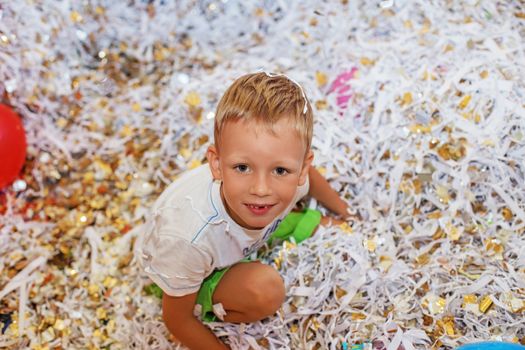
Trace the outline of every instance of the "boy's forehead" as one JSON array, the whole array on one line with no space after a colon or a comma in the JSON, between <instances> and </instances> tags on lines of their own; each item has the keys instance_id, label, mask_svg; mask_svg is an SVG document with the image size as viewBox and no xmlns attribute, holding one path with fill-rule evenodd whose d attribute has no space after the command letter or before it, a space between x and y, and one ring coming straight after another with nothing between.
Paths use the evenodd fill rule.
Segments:
<instances>
[{"instance_id":1,"label":"boy's forehead","mask_svg":"<svg viewBox=\"0 0 525 350\"><path fill-rule=\"evenodd\" d=\"M293 123L289 118L281 118L275 123L253 119L243 119L229 120L225 122L219 136L219 142L222 143L225 136L229 138L238 136L241 134L252 133L255 137L255 142L261 134L268 134L277 137L283 134L289 134L292 139L294 134L300 136Z\"/></svg>"},{"instance_id":2,"label":"boy's forehead","mask_svg":"<svg viewBox=\"0 0 525 350\"><path fill-rule=\"evenodd\" d=\"M291 131L296 129L294 125L293 118L287 115L276 118L261 117L257 118L241 118L226 120L223 126L222 133L224 133L227 129L231 132L239 131L239 129L244 129L243 131L247 129L256 133L257 134L263 132L275 134L277 130L289 130Z\"/></svg>"},{"instance_id":3,"label":"boy's forehead","mask_svg":"<svg viewBox=\"0 0 525 350\"><path fill-rule=\"evenodd\" d=\"M282 118L276 123L272 124L267 122L263 122L252 119L242 119L230 120L225 123L219 135L218 145L225 157L224 151L227 151L229 155L238 154L242 154L245 150L236 146L246 142L252 144L256 144L261 141L265 143L259 147L268 147L267 140L264 136L269 135L276 138L275 143L284 143L288 146L296 146L302 149L306 148L306 144L298 130L294 127L293 122L290 118Z\"/></svg>"}]
</instances>

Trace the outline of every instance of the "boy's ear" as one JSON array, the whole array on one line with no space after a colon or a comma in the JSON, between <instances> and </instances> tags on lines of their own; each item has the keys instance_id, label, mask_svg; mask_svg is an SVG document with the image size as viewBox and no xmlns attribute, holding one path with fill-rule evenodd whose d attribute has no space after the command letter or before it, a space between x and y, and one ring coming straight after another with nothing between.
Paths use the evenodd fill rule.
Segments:
<instances>
[{"instance_id":1,"label":"boy's ear","mask_svg":"<svg viewBox=\"0 0 525 350\"><path fill-rule=\"evenodd\" d=\"M214 180L222 180L222 176L219 164L219 154L217 149L214 145L210 145L207 150L206 155L212 174Z\"/></svg>"},{"instance_id":2,"label":"boy's ear","mask_svg":"<svg viewBox=\"0 0 525 350\"><path fill-rule=\"evenodd\" d=\"M299 186L301 186L305 184L308 174L309 170L314 158L314 153L310 150L309 150L306 155L300 175L299 180Z\"/></svg>"}]
</instances>

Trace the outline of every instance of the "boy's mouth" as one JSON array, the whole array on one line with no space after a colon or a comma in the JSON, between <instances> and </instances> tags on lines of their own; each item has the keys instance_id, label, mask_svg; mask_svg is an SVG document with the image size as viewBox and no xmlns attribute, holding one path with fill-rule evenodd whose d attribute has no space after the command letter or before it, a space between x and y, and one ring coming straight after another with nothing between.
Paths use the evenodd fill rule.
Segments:
<instances>
[{"instance_id":1,"label":"boy's mouth","mask_svg":"<svg viewBox=\"0 0 525 350\"><path fill-rule=\"evenodd\" d=\"M273 204L245 204L246 206L250 211L251 212L256 215L263 215L267 213L273 206Z\"/></svg>"}]
</instances>

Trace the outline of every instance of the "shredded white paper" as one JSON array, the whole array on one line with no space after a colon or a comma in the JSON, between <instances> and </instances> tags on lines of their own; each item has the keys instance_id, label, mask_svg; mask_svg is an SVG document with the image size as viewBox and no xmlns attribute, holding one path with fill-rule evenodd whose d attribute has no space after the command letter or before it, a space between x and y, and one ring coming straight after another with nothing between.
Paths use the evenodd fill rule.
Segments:
<instances>
[{"instance_id":1,"label":"shredded white paper","mask_svg":"<svg viewBox=\"0 0 525 350\"><path fill-rule=\"evenodd\" d=\"M356 343L375 349L448 349L478 340L499 340L525 343L525 163L525 7L521 1L460 0L442 1L211 1L23 1L0 2L0 95L23 119L29 145L26 165L20 177L28 186L10 186L0 197L0 347L42 349L183 349L169 335L162 321L160 300L148 288L151 283L132 258L132 245L153 201L178 174L201 163L212 137L214 111L221 94L237 76L260 69L286 74L301 84L315 109L314 163L361 219L350 226L323 228L301 245L285 243L266 249L261 258L278 269L286 284L287 298L276 316L251 324L211 323L211 330L233 349L342 349Z\"/></svg>"}]
</instances>

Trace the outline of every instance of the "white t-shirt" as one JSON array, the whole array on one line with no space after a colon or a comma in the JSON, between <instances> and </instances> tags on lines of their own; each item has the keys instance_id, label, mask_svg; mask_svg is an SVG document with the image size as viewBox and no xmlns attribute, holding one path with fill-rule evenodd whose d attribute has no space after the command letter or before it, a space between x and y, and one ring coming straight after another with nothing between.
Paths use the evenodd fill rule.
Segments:
<instances>
[{"instance_id":1,"label":"white t-shirt","mask_svg":"<svg viewBox=\"0 0 525 350\"><path fill-rule=\"evenodd\" d=\"M214 181L207 163L184 174L167 187L154 204L151 215L135 244L135 255L149 277L167 294L173 296L181 296L197 292L205 278L215 270L233 265L260 248L275 230L279 224L301 198L307 194L309 186L308 180L304 185L298 187L294 198L288 207L268 225L260 230L245 229L235 222L227 213L220 196L220 182Z\"/></svg>"}]
</instances>

